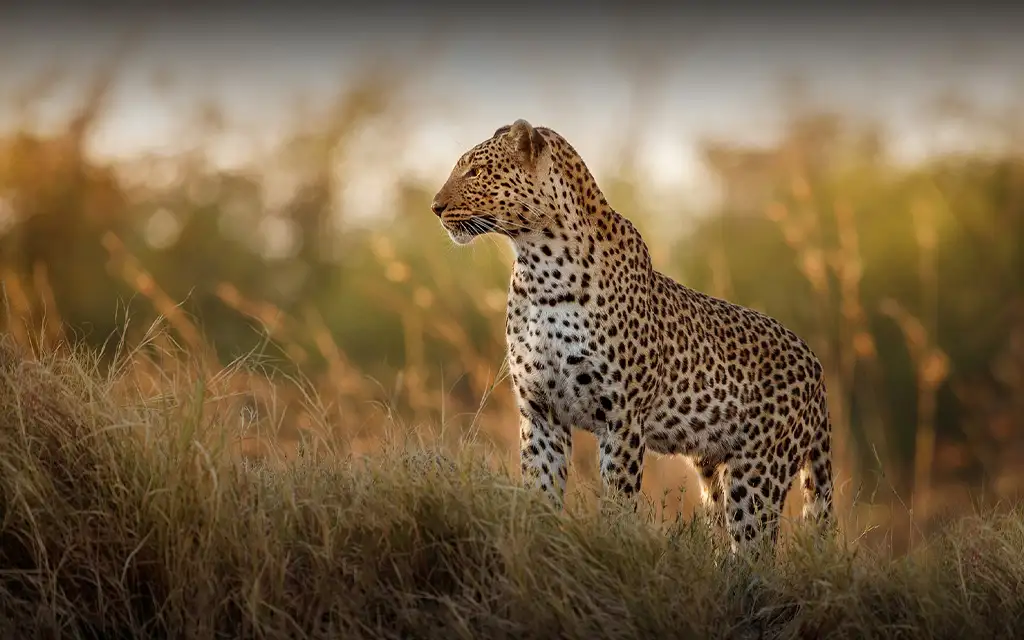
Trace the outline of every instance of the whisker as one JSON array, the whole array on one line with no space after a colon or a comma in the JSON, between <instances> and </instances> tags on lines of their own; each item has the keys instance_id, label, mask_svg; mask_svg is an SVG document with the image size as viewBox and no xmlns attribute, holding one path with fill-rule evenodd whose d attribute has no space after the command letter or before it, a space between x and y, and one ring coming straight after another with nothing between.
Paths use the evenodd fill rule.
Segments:
<instances>
[{"instance_id":1,"label":"whisker","mask_svg":"<svg viewBox=\"0 0 1024 640\"><path fill-rule=\"evenodd\" d=\"M554 219L557 212L551 209L543 208L526 201L510 201L511 207L518 207L522 211L512 211L513 215L523 218L523 214L530 214L531 218L524 221L507 218L500 218L487 214L478 214L473 211L468 211L470 217L454 222L452 227L475 236L488 235L493 232L512 238L520 232L531 232L538 231L539 226ZM491 238L496 243L497 239Z\"/></svg>"},{"instance_id":2,"label":"whisker","mask_svg":"<svg viewBox=\"0 0 1024 640\"><path fill-rule=\"evenodd\" d=\"M513 201L512 204L520 206L528 212L534 215L535 219L525 228L529 228L533 230L537 230L537 223L544 223L553 221L557 212L550 209L543 209L527 202L519 201Z\"/></svg>"}]
</instances>

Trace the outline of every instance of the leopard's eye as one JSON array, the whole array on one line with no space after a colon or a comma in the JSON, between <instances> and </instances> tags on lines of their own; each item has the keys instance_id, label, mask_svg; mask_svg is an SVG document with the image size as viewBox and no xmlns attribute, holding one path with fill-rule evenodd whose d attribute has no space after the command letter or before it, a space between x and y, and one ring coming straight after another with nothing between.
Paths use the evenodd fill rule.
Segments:
<instances>
[{"instance_id":1,"label":"leopard's eye","mask_svg":"<svg viewBox=\"0 0 1024 640\"><path fill-rule=\"evenodd\" d=\"M467 178L474 178L478 176L480 171L478 167L473 167L465 172L464 177Z\"/></svg>"}]
</instances>

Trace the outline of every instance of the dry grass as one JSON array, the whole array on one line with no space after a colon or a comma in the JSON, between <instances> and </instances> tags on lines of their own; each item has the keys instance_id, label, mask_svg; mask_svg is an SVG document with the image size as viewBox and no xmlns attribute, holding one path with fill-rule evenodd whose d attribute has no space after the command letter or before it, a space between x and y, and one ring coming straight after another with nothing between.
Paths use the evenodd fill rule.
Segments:
<instances>
[{"instance_id":1,"label":"dry grass","mask_svg":"<svg viewBox=\"0 0 1024 640\"><path fill-rule=\"evenodd\" d=\"M0 360L0 631L25 637L251 637L442 638L465 637L959 637L1018 637L1023 631L1024 513L975 515L903 556L852 541L818 546L796 535L788 538L777 563L752 565L728 558L702 528L684 519L665 522L622 515L601 521L582 508L559 515L502 470L488 467L478 447L464 441L456 453L392 442L376 456L349 455L328 438L306 440L294 456L269 456L257 461L239 455L230 413L217 409L216 378L199 375L199 365L166 375L160 394L133 382L133 369L148 357L140 349L124 355L111 374L101 374L88 355L26 356L5 340Z\"/></svg>"}]
</instances>

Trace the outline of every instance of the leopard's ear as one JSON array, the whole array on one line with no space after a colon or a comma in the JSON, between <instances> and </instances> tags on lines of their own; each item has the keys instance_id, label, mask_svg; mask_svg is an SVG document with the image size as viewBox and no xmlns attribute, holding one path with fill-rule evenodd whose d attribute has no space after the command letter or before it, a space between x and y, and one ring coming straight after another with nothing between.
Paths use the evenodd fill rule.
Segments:
<instances>
[{"instance_id":1,"label":"leopard's ear","mask_svg":"<svg viewBox=\"0 0 1024 640\"><path fill-rule=\"evenodd\" d=\"M513 124L497 130L495 135L506 135L515 149L519 152L524 165L531 166L535 163L547 146L547 142L539 131L524 119L518 119Z\"/></svg>"}]
</instances>

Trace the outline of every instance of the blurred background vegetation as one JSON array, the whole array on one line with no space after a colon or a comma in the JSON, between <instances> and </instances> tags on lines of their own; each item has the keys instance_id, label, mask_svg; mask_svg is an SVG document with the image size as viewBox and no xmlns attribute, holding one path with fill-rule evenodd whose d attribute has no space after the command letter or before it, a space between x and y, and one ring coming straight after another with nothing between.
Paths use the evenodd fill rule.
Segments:
<instances>
[{"instance_id":1,"label":"blurred background vegetation","mask_svg":"<svg viewBox=\"0 0 1024 640\"><path fill-rule=\"evenodd\" d=\"M504 302L511 255L499 242L482 241L467 250L454 249L427 206L438 185L397 166L389 215L360 219L342 203L359 131L384 124L392 149L405 143L404 104L392 98L402 77L374 72L357 76L313 116L298 117L281 144L243 167L219 168L206 145L232 126L214 104L181 118L195 144L179 154L146 155L114 161L94 154L89 146L118 75L117 64L96 70L59 127L36 127L34 115L61 80L43 77L4 96L9 124L0 133L0 328L26 347L49 350L68 343L87 345L112 362L119 344L153 353L150 370L140 365L135 378L158 394L163 374L182 356L202 361L229 400L224 429L257 454L267 437L289 444L305 433L341 432L352 451L371 451L389 429L449 441L470 432L494 444L496 455L514 459L518 430L507 382L502 379ZM773 314L809 340L828 368L842 509L858 502L857 517L907 531L970 509L975 501L1013 500L1024 483L1024 162L1019 112L994 116L963 96L945 95L921 119L957 124L999 144L964 152L939 152L911 165L893 159L886 129L858 113L817 108L792 99L783 131L770 143L753 145L722 138L705 138L699 150L721 197L709 206L680 199L653 210L641 196L646 184L628 148L615 172L596 172L612 203L646 233L658 267L685 284ZM656 499L667 491L666 509L688 511L697 497L685 462L652 460L644 485ZM594 444L581 434L573 478L595 480Z\"/></svg>"}]
</instances>

